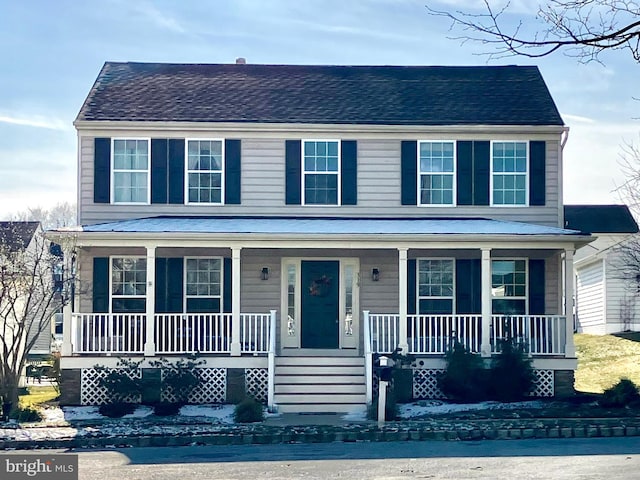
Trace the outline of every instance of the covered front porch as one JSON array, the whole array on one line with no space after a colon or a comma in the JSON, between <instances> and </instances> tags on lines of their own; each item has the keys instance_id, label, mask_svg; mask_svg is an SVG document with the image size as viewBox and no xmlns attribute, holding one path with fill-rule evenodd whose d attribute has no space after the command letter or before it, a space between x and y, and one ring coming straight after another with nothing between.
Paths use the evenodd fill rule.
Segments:
<instances>
[{"instance_id":1,"label":"covered front porch","mask_svg":"<svg viewBox=\"0 0 640 480\"><path fill-rule=\"evenodd\" d=\"M367 381L366 400L371 400L372 355L400 350L423 358L426 366L439 368L454 339L486 358L499 353L500 339L515 337L541 365L572 369L575 362L571 313L573 249L587 239L573 231L508 222L461 220L368 220L363 223L347 219L305 219L251 223L251 228L236 219L217 219L147 219L92 226L73 233L73 242L66 242L77 254L77 292L74 303L66 307L62 367L92 365L111 357L127 356L140 357L196 355L233 366L234 358L252 358L269 372L269 404L277 403L279 370L285 378L298 362L286 359L307 357L306 368L313 357L318 363L338 365L331 370L360 371ZM282 386L288 393L294 386ZM468 233L475 228L484 233Z\"/></svg>"}]
</instances>

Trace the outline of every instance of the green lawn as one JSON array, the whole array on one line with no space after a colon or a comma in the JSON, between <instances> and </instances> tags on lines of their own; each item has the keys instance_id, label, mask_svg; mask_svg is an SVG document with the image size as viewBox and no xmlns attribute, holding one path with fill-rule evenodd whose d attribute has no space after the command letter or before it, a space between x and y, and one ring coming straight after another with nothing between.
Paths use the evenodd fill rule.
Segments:
<instances>
[{"instance_id":1,"label":"green lawn","mask_svg":"<svg viewBox=\"0 0 640 480\"><path fill-rule=\"evenodd\" d=\"M578 334L574 336L578 360L578 369L576 373L575 386L576 390L583 392L599 393L616 383L621 378L625 377L640 385L640 333L628 333L616 335L596 335Z\"/></svg>"},{"instance_id":2,"label":"green lawn","mask_svg":"<svg viewBox=\"0 0 640 480\"><path fill-rule=\"evenodd\" d=\"M35 406L51 401L56 398L58 394L53 386L30 386L27 388L28 394L20 396L20 403L22 407Z\"/></svg>"}]
</instances>

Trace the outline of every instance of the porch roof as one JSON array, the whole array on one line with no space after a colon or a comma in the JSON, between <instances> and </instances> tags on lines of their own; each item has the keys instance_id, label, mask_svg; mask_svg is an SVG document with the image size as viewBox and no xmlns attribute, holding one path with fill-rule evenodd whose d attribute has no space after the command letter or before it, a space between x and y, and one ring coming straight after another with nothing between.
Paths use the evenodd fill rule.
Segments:
<instances>
[{"instance_id":1,"label":"porch roof","mask_svg":"<svg viewBox=\"0 0 640 480\"><path fill-rule=\"evenodd\" d=\"M210 234L249 235L342 236L349 235L358 236L397 235L401 236L412 235L443 235L518 236L569 237L574 241L576 236L586 236L582 232L563 228L518 222L480 218L387 218L269 217L181 217L162 216L155 217L125 220L79 227L79 231L89 233Z\"/></svg>"}]
</instances>

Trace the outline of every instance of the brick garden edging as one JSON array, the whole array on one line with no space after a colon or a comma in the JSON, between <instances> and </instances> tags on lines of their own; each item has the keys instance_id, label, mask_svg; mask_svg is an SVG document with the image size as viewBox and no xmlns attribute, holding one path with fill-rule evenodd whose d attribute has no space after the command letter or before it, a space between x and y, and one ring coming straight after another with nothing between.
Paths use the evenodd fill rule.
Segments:
<instances>
[{"instance_id":1,"label":"brick garden edging","mask_svg":"<svg viewBox=\"0 0 640 480\"><path fill-rule=\"evenodd\" d=\"M67 438L44 438L33 440L0 440L0 449L78 448L131 447L148 447L202 445L224 445L302 443L407 441L463 441L556 438L583 438L640 436L640 418L607 418L603 419L551 419L505 420L479 420L464 422L451 422L433 421L391 422L380 428L371 423L330 426L319 425L309 426L270 426L261 424L238 426L211 425L211 430L191 433L186 429L179 434L149 433L140 432L134 435L107 435L98 431L94 434Z\"/></svg>"}]
</instances>

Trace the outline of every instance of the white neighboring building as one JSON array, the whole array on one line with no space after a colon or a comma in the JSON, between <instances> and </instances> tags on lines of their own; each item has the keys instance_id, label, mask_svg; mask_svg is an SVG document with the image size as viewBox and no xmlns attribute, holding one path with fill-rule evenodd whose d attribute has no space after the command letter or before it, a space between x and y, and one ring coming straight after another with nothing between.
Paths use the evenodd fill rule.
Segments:
<instances>
[{"instance_id":1,"label":"white neighboring building","mask_svg":"<svg viewBox=\"0 0 640 480\"><path fill-rule=\"evenodd\" d=\"M608 334L629 331L640 331L640 303L638 299L638 282L626 280L620 272L621 252L618 248L638 232L638 226L626 205L565 205L565 227L591 233L597 238L593 242L578 249L574 257L574 264L576 281L575 292L575 325L577 333Z\"/></svg>"}]
</instances>

